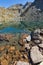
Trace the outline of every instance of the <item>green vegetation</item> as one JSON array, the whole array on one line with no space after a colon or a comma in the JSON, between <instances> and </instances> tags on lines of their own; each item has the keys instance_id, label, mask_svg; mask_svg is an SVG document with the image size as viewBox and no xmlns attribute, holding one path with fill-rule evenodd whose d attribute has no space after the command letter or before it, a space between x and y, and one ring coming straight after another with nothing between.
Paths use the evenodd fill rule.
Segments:
<instances>
[{"instance_id":1,"label":"green vegetation","mask_svg":"<svg viewBox=\"0 0 43 65\"><path fill-rule=\"evenodd\" d=\"M21 21L21 25L18 25L22 27L20 28L24 28L32 31L33 30L39 28L43 28L43 22L39 21L40 22L36 21L33 21L29 22Z\"/></svg>"},{"instance_id":2,"label":"green vegetation","mask_svg":"<svg viewBox=\"0 0 43 65\"><path fill-rule=\"evenodd\" d=\"M24 29L32 31L35 29L39 28L43 28L43 22L39 21L34 21L28 22L24 21L20 21L20 24L16 24L12 23L11 25L11 23L7 24L9 23L5 23L1 25L0 24L0 29L2 29L9 26L10 27L14 27L20 29Z\"/></svg>"}]
</instances>

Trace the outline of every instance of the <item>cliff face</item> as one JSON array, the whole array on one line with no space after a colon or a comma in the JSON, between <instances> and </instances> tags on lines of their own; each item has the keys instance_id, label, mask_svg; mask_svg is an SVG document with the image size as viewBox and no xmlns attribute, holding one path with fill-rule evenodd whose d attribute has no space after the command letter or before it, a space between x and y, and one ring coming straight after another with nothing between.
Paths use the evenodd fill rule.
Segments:
<instances>
[{"instance_id":1,"label":"cliff face","mask_svg":"<svg viewBox=\"0 0 43 65\"><path fill-rule=\"evenodd\" d=\"M39 9L43 10L43 0L35 0L34 2L37 8L41 8Z\"/></svg>"},{"instance_id":2,"label":"cliff face","mask_svg":"<svg viewBox=\"0 0 43 65\"><path fill-rule=\"evenodd\" d=\"M20 17L22 6L21 4L17 5L19 4L15 5L14 5L8 8L6 8L0 7L0 23L4 23L5 21L5 23L12 22L10 23L14 22L15 23L20 20Z\"/></svg>"},{"instance_id":3,"label":"cliff face","mask_svg":"<svg viewBox=\"0 0 43 65\"><path fill-rule=\"evenodd\" d=\"M20 16L25 17L25 21L43 21L43 0L36 0L32 3L31 4L28 8L27 6L27 8L22 14L22 15Z\"/></svg>"}]
</instances>

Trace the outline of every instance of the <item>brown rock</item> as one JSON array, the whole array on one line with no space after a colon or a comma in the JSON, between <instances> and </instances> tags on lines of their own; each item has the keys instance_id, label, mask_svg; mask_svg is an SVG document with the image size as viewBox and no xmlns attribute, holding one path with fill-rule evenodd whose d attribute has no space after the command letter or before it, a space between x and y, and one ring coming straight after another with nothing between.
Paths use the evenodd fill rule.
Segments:
<instances>
[{"instance_id":1,"label":"brown rock","mask_svg":"<svg viewBox=\"0 0 43 65\"><path fill-rule=\"evenodd\" d=\"M9 46L11 47L7 50L10 52L12 52L16 49L15 48L14 46Z\"/></svg>"},{"instance_id":2,"label":"brown rock","mask_svg":"<svg viewBox=\"0 0 43 65\"><path fill-rule=\"evenodd\" d=\"M6 48L4 46L0 46L0 51L2 51Z\"/></svg>"},{"instance_id":3,"label":"brown rock","mask_svg":"<svg viewBox=\"0 0 43 65\"><path fill-rule=\"evenodd\" d=\"M25 44L25 48L30 49L30 48L29 44Z\"/></svg>"},{"instance_id":4,"label":"brown rock","mask_svg":"<svg viewBox=\"0 0 43 65\"><path fill-rule=\"evenodd\" d=\"M8 61L6 59L2 59L1 64L2 65L8 65Z\"/></svg>"}]
</instances>

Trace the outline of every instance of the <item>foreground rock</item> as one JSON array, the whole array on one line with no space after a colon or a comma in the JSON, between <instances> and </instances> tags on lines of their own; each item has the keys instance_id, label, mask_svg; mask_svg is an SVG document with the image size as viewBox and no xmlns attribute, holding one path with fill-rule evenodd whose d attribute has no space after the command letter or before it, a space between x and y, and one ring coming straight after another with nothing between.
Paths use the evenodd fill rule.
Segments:
<instances>
[{"instance_id":1,"label":"foreground rock","mask_svg":"<svg viewBox=\"0 0 43 65\"><path fill-rule=\"evenodd\" d=\"M21 61L19 61L18 60L17 65L31 65L29 63Z\"/></svg>"},{"instance_id":2,"label":"foreground rock","mask_svg":"<svg viewBox=\"0 0 43 65\"><path fill-rule=\"evenodd\" d=\"M27 49L31 49L30 48L29 44L25 44L25 48Z\"/></svg>"},{"instance_id":3,"label":"foreground rock","mask_svg":"<svg viewBox=\"0 0 43 65\"><path fill-rule=\"evenodd\" d=\"M42 62L43 62L43 37L42 34L35 33L33 34L33 39L31 41L29 36L29 34L23 33L21 35L19 35L18 34L16 35L14 34L13 36L12 34L0 34L0 65L34 65L38 63L40 63L40 65L42 64L43 65ZM42 41L40 42L40 40ZM31 62L32 59L32 62ZM31 35L30 36L31 36ZM8 42L9 41L9 42ZM33 64L32 64L33 63Z\"/></svg>"},{"instance_id":4,"label":"foreground rock","mask_svg":"<svg viewBox=\"0 0 43 65\"><path fill-rule=\"evenodd\" d=\"M43 62L42 62L38 65L43 65Z\"/></svg>"},{"instance_id":5,"label":"foreground rock","mask_svg":"<svg viewBox=\"0 0 43 65\"><path fill-rule=\"evenodd\" d=\"M35 42L33 43L40 44L41 42L41 40L37 39L33 41Z\"/></svg>"},{"instance_id":6,"label":"foreground rock","mask_svg":"<svg viewBox=\"0 0 43 65\"><path fill-rule=\"evenodd\" d=\"M43 40L42 43L38 45L39 47L43 49Z\"/></svg>"},{"instance_id":7,"label":"foreground rock","mask_svg":"<svg viewBox=\"0 0 43 65\"><path fill-rule=\"evenodd\" d=\"M31 52L30 56L31 54L31 58L33 62L34 63L38 63L42 61L43 61L43 56L39 50L40 49L36 46L32 47L30 54Z\"/></svg>"}]
</instances>

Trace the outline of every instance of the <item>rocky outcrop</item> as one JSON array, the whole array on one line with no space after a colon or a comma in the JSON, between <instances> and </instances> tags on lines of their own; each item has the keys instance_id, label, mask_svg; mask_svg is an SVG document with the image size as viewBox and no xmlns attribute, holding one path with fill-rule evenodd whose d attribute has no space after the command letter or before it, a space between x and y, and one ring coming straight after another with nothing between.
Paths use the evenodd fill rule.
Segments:
<instances>
[{"instance_id":1,"label":"rocky outcrop","mask_svg":"<svg viewBox=\"0 0 43 65\"><path fill-rule=\"evenodd\" d=\"M32 3L31 4L31 5L27 7L25 11L20 15L23 17L25 17L25 21L30 21L28 22L33 21L31 22L36 21L38 22L39 21L43 21L43 1L41 0L36 0Z\"/></svg>"}]
</instances>

